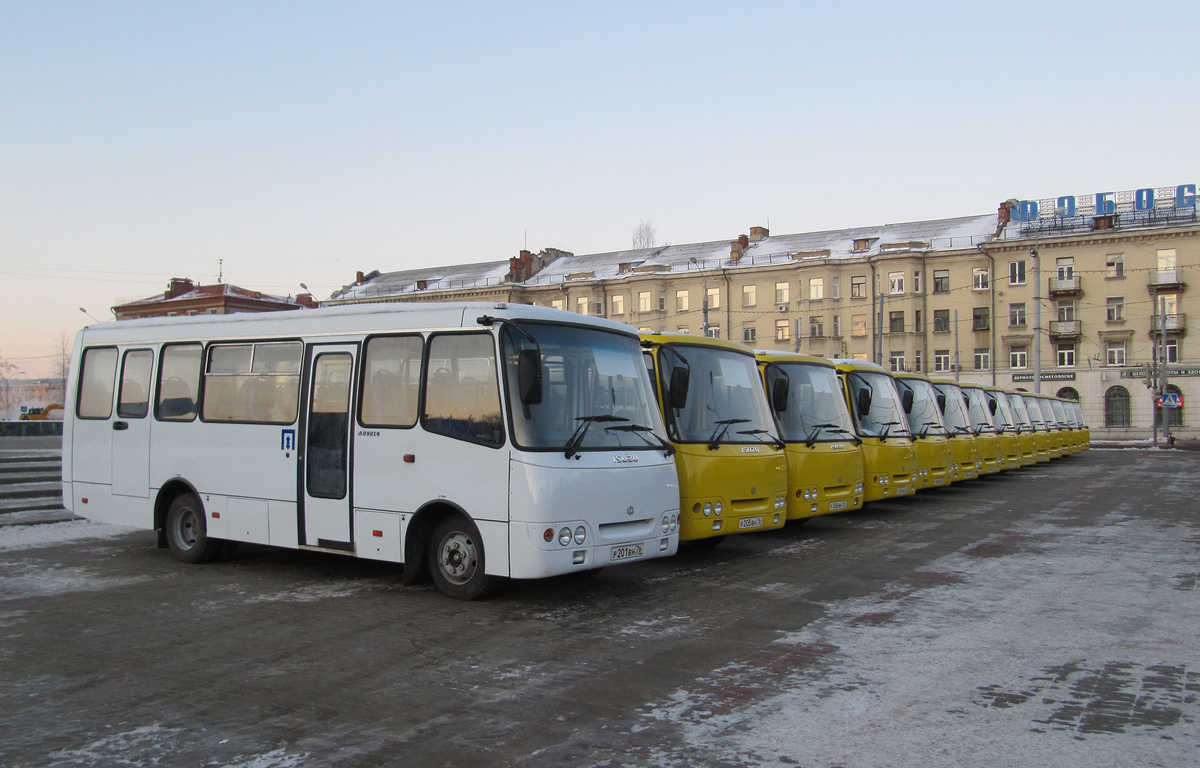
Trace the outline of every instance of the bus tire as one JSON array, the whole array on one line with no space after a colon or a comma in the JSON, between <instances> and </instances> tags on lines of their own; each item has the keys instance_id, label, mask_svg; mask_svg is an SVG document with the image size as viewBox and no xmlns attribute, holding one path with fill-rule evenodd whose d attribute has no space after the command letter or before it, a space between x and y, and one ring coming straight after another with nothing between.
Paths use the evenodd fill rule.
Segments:
<instances>
[{"instance_id":1,"label":"bus tire","mask_svg":"<svg viewBox=\"0 0 1200 768\"><path fill-rule=\"evenodd\" d=\"M475 525L461 514L453 514L442 519L435 527L429 541L428 560L433 580L439 591L452 598L464 600L474 600L484 597L495 589L499 579L485 574L485 553L481 537Z\"/></svg>"},{"instance_id":2,"label":"bus tire","mask_svg":"<svg viewBox=\"0 0 1200 768\"><path fill-rule=\"evenodd\" d=\"M166 536L169 547L174 557L181 562L192 564L204 563L214 559L221 550L222 542L208 537L206 529L205 514L199 499L194 494L186 493L178 496L172 501L166 516Z\"/></svg>"}]
</instances>

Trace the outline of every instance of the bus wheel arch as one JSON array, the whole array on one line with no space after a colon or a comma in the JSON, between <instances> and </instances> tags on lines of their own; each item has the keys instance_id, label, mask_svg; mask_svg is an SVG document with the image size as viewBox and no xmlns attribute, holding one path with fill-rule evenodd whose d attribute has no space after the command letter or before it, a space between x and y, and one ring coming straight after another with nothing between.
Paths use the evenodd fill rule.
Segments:
<instances>
[{"instance_id":1,"label":"bus wheel arch","mask_svg":"<svg viewBox=\"0 0 1200 768\"><path fill-rule=\"evenodd\" d=\"M168 508L165 521L165 533L172 555L181 562L192 564L209 562L221 553L224 541L207 536L206 514L200 499L195 493L188 492L175 495Z\"/></svg>"},{"instance_id":2,"label":"bus wheel arch","mask_svg":"<svg viewBox=\"0 0 1200 768\"><path fill-rule=\"evenodd\" d=\"M158 536L157 547L164 549L169 547L166 530L168 513L175 499L184 494L191 494L199 500L199 495L191 485L180 478L174 478L166 483L159 491L154 505L154 528Z\"/></svg>"},{"instance_id":3,"label":"bus wheel arch","mask_svg":"<svg viewBox=\"0 0 1200 768\"><path fill-rule=\"evenodd\" d=\"M418 511L409 525L406 533L404 583L411 584L430 578L442 593L458 599L472 600L484 597L492 592L499 583L499 578L485 574L486 553L479 530L468 514L455 505L443 502L430 504Z\"/></svg>"}]
</instances>

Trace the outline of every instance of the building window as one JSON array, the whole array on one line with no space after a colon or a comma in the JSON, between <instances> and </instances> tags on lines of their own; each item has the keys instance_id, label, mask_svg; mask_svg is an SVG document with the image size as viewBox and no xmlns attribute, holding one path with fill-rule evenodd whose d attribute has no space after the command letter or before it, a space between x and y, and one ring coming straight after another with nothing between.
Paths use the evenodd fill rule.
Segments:
<instances>
[{"instance_id":1,"label":"building window","mask_svg":"<svg viewBox=\"0 0 1200 768\"><path fill-rule=\"evenodd\" d=\"M840 277L831 277L831 287L830 296L835 299L840 299Z\"/></svg>"},{"instance_id":2,"label":"building window","mask_svg":"<svg viewBox=\"0 0 1200 768\"><path fill-rule=\"evenodd\" d=\"M1079 400L1079 396L1078 391L1071 387L1065 387L1060 389L1056 392L1056 396L1063 399L1072 400L1078 402Z\"/></svg>"},{"instance_id":3,"label":"building window","mask_svg":"<svg viewBox=\"0 0 1200 768\"><path fill-rule=\"evenodd\" d=\"M934 310L933 322L933 330L935 333L940 332L950 332L950 310L946 309Z\"/></svg>"},{"instance_id":4,"label":"building window","mask_svg":"<svg viewBox=\"0 0 1200 768\"><path fill-rule=\"evenodd\" d=\"M720 325L709 325L706 335L712 338L721 338L721 332Z\"/></svg>"},{"instance_id":5,"label":"building window","mask_svg":"<svg viewBox=\"0 0 1200 768\"><path fill-rule=\"evenodd\" d=\"M611 311L613 315L622 315L624 311L624 297L621 295L614 295L611 299Z\"/></svg>"},{"instance_id":6,"label":"building window","mask_svg":"<svg viewBox=\"0 0 1200 768\"><path fill-rule=\"evenodd\" d=\"M682 334L690 334L690 326L676 326L676 332Z\"/></svg>"},{"instance_id":7,"label":"building window","mask_svg":"<svg viewBox=\"0 0 1200 768\"><path fill-rule=\"evenodd\" d=\"M863 337L867 336L867 315L852 315L852 322L851 337Z\"/></svg>"},{"instance_id":8,"label":"building window","mask_svg":"<svg viewBox=\"0 0 1200 768\"><path fill-rule=\"evenodd\" d=\"M566 298L564 297L556 298L551 300L551 307L555 309L561 310L565 310L566 306Z\"/></svg>"},{"instance_id":9,"label":"building window","mask_svg":"<svg viewBox=\"0 0 1200 768\"><path fill-rule=\"evenodd\" d=\"M914 310L914 332L921 333L924 331L922 310Z\"/></svg>"},{"instance_id":10,"label":"building window","mask_svg":"<svg viewBox=\"0 0 1200 768\"><path fill-rule=\"evenodd\" d=\"M1059 367L1074 367L1076 360L1076 349L1075 345L1072 341L1071 343L1061 343L1057 345L1057 361Z\"/></svg>"},{"instance_id":11,"label":"building window","mask_svg":"<svg viewBox=\"0 0 1200 768\"><path fill-rule=\"evenodd\" d=\"M811 278L809 281L809 300L822 300L824 297L824 278Z\"/></svg>"},{"instance_id":12,"label":"building window","mask_svg":"<svg viewBox=\"0 0 1200 768\"><path fill-rule=\"evenodd\" d=\"M1176 364L1180 361L1179 348L1179 339L1167 339L1165 344L1166 348L1166 362L1170 364Z\"/></svg>"},{"instance_id":13,"label":"building window","mask_svg":"<svg viewBox=\"0 0 1200 768\"><path fill-rule=\"evenodd\" d=\"M1057 317L1060 322L1070 322L1075 320L1075 300L1059 300L1057 303Z\"/></svg>"},{"instance_id":14,"label":"building window","mask_svg":"<svg viewBox=\"0 0 1200 768\"><path fill-rule=\"evenodd\" d=\"M638 308L639 312L648 312L652 311L652 294L648 291L641 291L638 295L638 300L639 304Z\"/></svg>"},{"instance_id":15,"label":"building window","mask_svg":"<svg viewBox=\"0 0 1200 768\"><path fill-rule=\"evenodd\" d=\"M868 358L867 353L860 352L856 352L851 354L851 359L858 360L867 360Z\"/></svg>"},{"instance_id":16,"label":"building window","mask_svg":"<svg viewBox=\"0 0 1200 768\"><path fill-rule=\"evenodd\" d=\"M889 281L889 294L903 294L905 290L904 285L905 272L890 272L888 277Z\"/></svg>"},{"instance_id":17,"label":"building window","mask_svg":"<svg viewBox=\"0 0 1200 768\"><path fill-rule=\"evenodd\" d=\"M922 372L922 350L916 350L914 354L914 366L913 370L916 372Z\"/></svg>"},{"instance_id":18,"label":"building window","mask_svg":"<svg viewBox=\"0 0 1200 768\"><path fill-rule=\"evenodd\" d=\"M583 315L588 315L588 297L577 297L576 302L576 313Z\"/></svg>"},{"instance_id":19,"label":"building window","mask_svg":"<svg viewBox=\"0 0 1200 768\"><path fill-rule=\"evenodd\" d=\"M791 337L790 334L790 321L786 320L775 320L775 341L789 341Z\"/></svg>"},{"instance_id":20,"label":"building window","mask_svg":"<svg viewBox=\"0 0 1200 768\"><path fill-rule=\"evenodd\" d=\"M1126 363L1126 341L1106 341L1106 364L1110 366L1124 366Z\"/></svg>"},{"instance_id":21,"label":"building window","mask_svg":"<svg viewBox=\"0 0 1200 768\"><path fill-rule=\"evenodd\" d=\"M743 325L743 342L747 344L756 342L756 329L754 325Z\"/></svg>"},{"instance_id":22,"label":"building window","mask_svg":"<svg viewBox=\"0 0 1200 768\"><path fill-rule=\"evenodd\" d=\"M1009 303L1009 320L1010 327L1022 327L1026 325L1026 305L1022 302Z\"/></svg>"},{"instance_id":23,"label":"building window","mask_svg":"<svg viewBox=\"0 0 1200 768\"><path fill-rule=\"evenodd\" d=\"M810 318L810 336L814 338L821 338L824 336L823 325L823 316L814 316Z\"/></svg>"},{"instance_id":24,"label":"building window","mask_svg":"<svg viewBox=\"0 0 1200 768\"><path fill-rule=\"evenodd\" d=\"M990 368L991 364L989 348L974 348L974 366L975 370L986 370Z\"/></svg>"},{"instance_id":25,"label":"building window","mask_svg":"<svg viewBox=\"0 0 1200 768\"><path fill-rule=\"evenodd\" d=\"M949 270L935 270L933 280L933 293L950 293L950 285Z\"/></svg>"},{"instance_id":26,"label":"building window","mask_svg":"<svg viewBox=\"0 0 1200 768\"><path fill-rule=\"evenodd\" d=\"M889 364L891 372L903 372L905 369L905 357L903 351L894 351L889 353Z\"/></svg>"},{"instance_id":27,"label":"building window","mask_svg":"<svg viewBox=\"0 0 1200 768\"><path fill-rule=\"evenodd\" d=\"M913 291L918 294L921 293L921 280L922 274L919 270L913 272Z\"/></svg>"},{"instance_id":28,"label":"building window","mask_svg":"<svg viewBox=\"0 0 1200 768\"><path fill-rule=\"evenodd\" d=\"M904 327L905 323L903 311L893 311L889 313L889 333L904 333Z\"/></svg>"},{"instance_id":29,"label":"building window","mask_svg":"<svg viewBox=\"0 0 1200 768\"><path fill-rule=\"evenodd\" d=\"M742 307L752 307L756 306L756 286L748 285L743 287L742 292Z\"/></svg>"},{"instance_id":30,"label":"building window","mask_svg":"<svg viewBox=\"0 0 1200 768\"><path fill-rule=\"evenodd\" d=\"M852 276L851 281L851 299L857 299L867 298L866 276Z\"/></svg>"},{"instance_id":31,"label":"building window","mask_svg":"<svg viewBox=\"0 0 1200 768\"><path fill-rule=\"evenodd\" d=\"M1106 318L1108 322L1118 322L1124 320L1123 313L1124 304L1123 297L1108 297L1106 305Z\"/></svg>"},{"instance_id":32,"label":"building window","mask_svg":"<svg viewBox=\"0 0 1200 768\"><path fill-rule=\"evenodd\" d=\"M944 372L950 370L951 363L950 352L948 349L934 351L933 362L935 372Z\"/></svg>"},{"instance_id":33,"label":"building window","mask_svg":"<svg viewBox=\"0 0 1200 768\"><path fill-rule=\"evenodd\" d=\"M1173 272L1177 266L1177 258L1175 249L1161 249L1157 251L1157 270L1160 272Z\"/></svg>"},{"instance_id":34,"label":"building window","mask_svg":"<svg viewBox=\"0 0 1200 768\"><path fill-rule=\"evenodd\" d=\"M988 268L974 268L972 272L972 284L973 290L988 290L990 283L990 274Z\"/></svg>"},{"instance_id":35,"label":"building window","mask_svg":"<svg viewBox=\"0 0 1200 768\"><path fill-rule=\"evenodd\" d=\"M676 312L684 312L689 311L690 305L690 294L688 290L676 290Z\"/></svg>"},{"instance_id":36,"label":"building window","mask_svg":"<svg viewBox=\"0 0 1200 768\"><path fill-rule=\"evenodd\" d=\"M1109 254L1106 258L1106 279L1125 278L1125 271L1123 254Z\"/></svg>"},{"instance_id":37,"label":"building window","mask_svg":"<svg viewBox=\"0 0 1200 768\"><path fill-rule=\"evenodd\" d=\"M1028 362L1027 346L1023 345L1015 345L1010 347L1010 368L1015 369L1023 369L1027 368Z\"/></svg>"},{"instance_id":38,"label":"building window","mask_svg":"<svg viewBox=\"0 0 1200 768\"><path fill-rule=\"evenodd\" d=\"M775 285L775 304L787 304L790 300L790 284L786 282L777 282Z\"/></svg>"},{"instance_id":39,"label":"building window","mask_svg":"<svg viewBox=\"0 0 1200 768\"><path fill-rule=\"evenodd\" d=\"M709 309L716 309L720 308L720 288L711 288L707 290L706 295Z\"/></svg>"},{"instance_id":40,"label":"building window","mask_svg":"<svg viewBox=\"0 0 1200 768\"><path fill-rule=\"evenodd\" d=\"M1113 386L1105 392L1105 428L1125 428L1131 426L1130 394L1123 386Z\"/></svg>"},{"instance_id":41,"label":"building window","mask_svg":"<svg viewBox=\"0 0 1200 768\"><path fill-rule=\"evenodd\" d=\"M1010 285L1024 285L1026 282L1026 262L1023 260L1017 261L1009 262L1009 279Z\"/></svg>"},{"instance_id":42,"label":"building window","mask_svg":"<svg viewBox=\"0 0 1200 768\"><path fill-rule=\"evenodd\" d=\"M972 329L975 331L988 330L990 326L990 309L987 307L975 307L973 310Z\"/></svg>"},{"instance_id":43,"label":"building window","mask_svg":"<svg viewBox=\"0 0 1200 768\"><path fill-rule=\"evenodd\" d=\"M1073 257L1065 257L1056 259L1057 271L1057 278L1060 280L1069 280L1074 276L1073 267Z\"/></svg>"}]
</instances>

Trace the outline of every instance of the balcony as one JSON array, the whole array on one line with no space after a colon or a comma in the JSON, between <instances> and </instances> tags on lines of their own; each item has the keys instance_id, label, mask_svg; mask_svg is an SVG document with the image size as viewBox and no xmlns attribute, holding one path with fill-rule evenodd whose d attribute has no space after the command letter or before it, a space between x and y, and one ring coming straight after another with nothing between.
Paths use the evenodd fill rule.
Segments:
<instances>
[{"instance_id":1,"label":"balcony","mask_svg":"<svg viewBox=\"0 0 1200 768\"><path fill-rule=\"evenodd\" d=\"M1077 296L1082 293L1080 279L1077 275L1069 277L1053 277L1049 279L1049 294L1051 297L1068 295Z\"/></svg>"},{"instance_id":2,"label":"balcony","mask_svg":"<svg viewBox=\"0 0 1200 768\"><path fill-rule=\"evenodd\" d=\"M1068 321L1051 321L1049 331L1050 337L1056 339L1077 339L1081 337L1081 323L1078 319Z\"/></svg>"},{"instance_id":3,"label":"balcony","mask_svg":"<svg viewBox=\"0 0 1200 768\"><path fill-rule=\"evenodd\" d=\"M1175 269L1168 270L1155 270L1150 272L1149 277L1149 285L1152 290L1177 290L1185 287L1182 277L1181 270Z\"/></svg>"},{"instance_id":4,"label":"balcony","mask_svg":"<svg viewBox=\"0 0 1200 768\"><path fill-rule=\"evenodd\" d=\"M1186 315L1182 313L1176 314L1168 314L1164 317L1159 315L1154 315L1152 318L1150 336L1153 337L1160 335L1160 328L1165 330L1167 336L1180 336L1185 335L1187 330Z\"/></svg>"}]
</instances>

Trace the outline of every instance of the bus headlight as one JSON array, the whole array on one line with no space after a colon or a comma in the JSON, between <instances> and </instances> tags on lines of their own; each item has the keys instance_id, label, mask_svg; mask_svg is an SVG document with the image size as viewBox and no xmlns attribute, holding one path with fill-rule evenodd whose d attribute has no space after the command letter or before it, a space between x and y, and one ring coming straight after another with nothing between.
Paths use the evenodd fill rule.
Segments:
<instances>
[{"instance_id":1,"label":"bus headlight","mask_svg":"<svg viewBox=\"0 0 1200 768\"><path fill-rule=\"evenodd\" d=\"M715 514L719 516L722 514L722 502L719 501L715 503L714 510Z\"/></svg>"},{"instance_id":2,"label":"bus headlight","mask_svg":"<svg viewBox=\"0 0 1200 768\"><path fill-rule=\"evenodd\" d=\"M560 545L567 546L572 542L572 531L568 528L564 527L559 532L559 536L558 540Z\"/></svg>"},{"instance_id":3,"label":"bus headlight","mask_svg":"<svg viewBox=\"0 0 1200 768\"><path fill-rule=\"evenodd\" d=\"M860 482L856 482L854 490L855 494L859 494L863 493L863 481L858 481Z\"/></svg>"},{"instance_id":4,"label":"bus headlight","mask_svg":"<svg viewBox=\"0 0 1200 768\"><path fill-rule=\"evenodd\" d=\"M580 526L575 529L574 536L574 542L578 545L582 545L586 538L586 529L582 526Z\"/></svg>"},{"instance_id":5,"label":"bus headlight","mask_svg":"<svg viewBox=\"0 0 1200 768\"><path fill-rule=\"evenodd\" d=\"M706 502L703 508L703 512L705 516L711 516L712 512L712 502Z\"/></svg>"}]
</instances>

